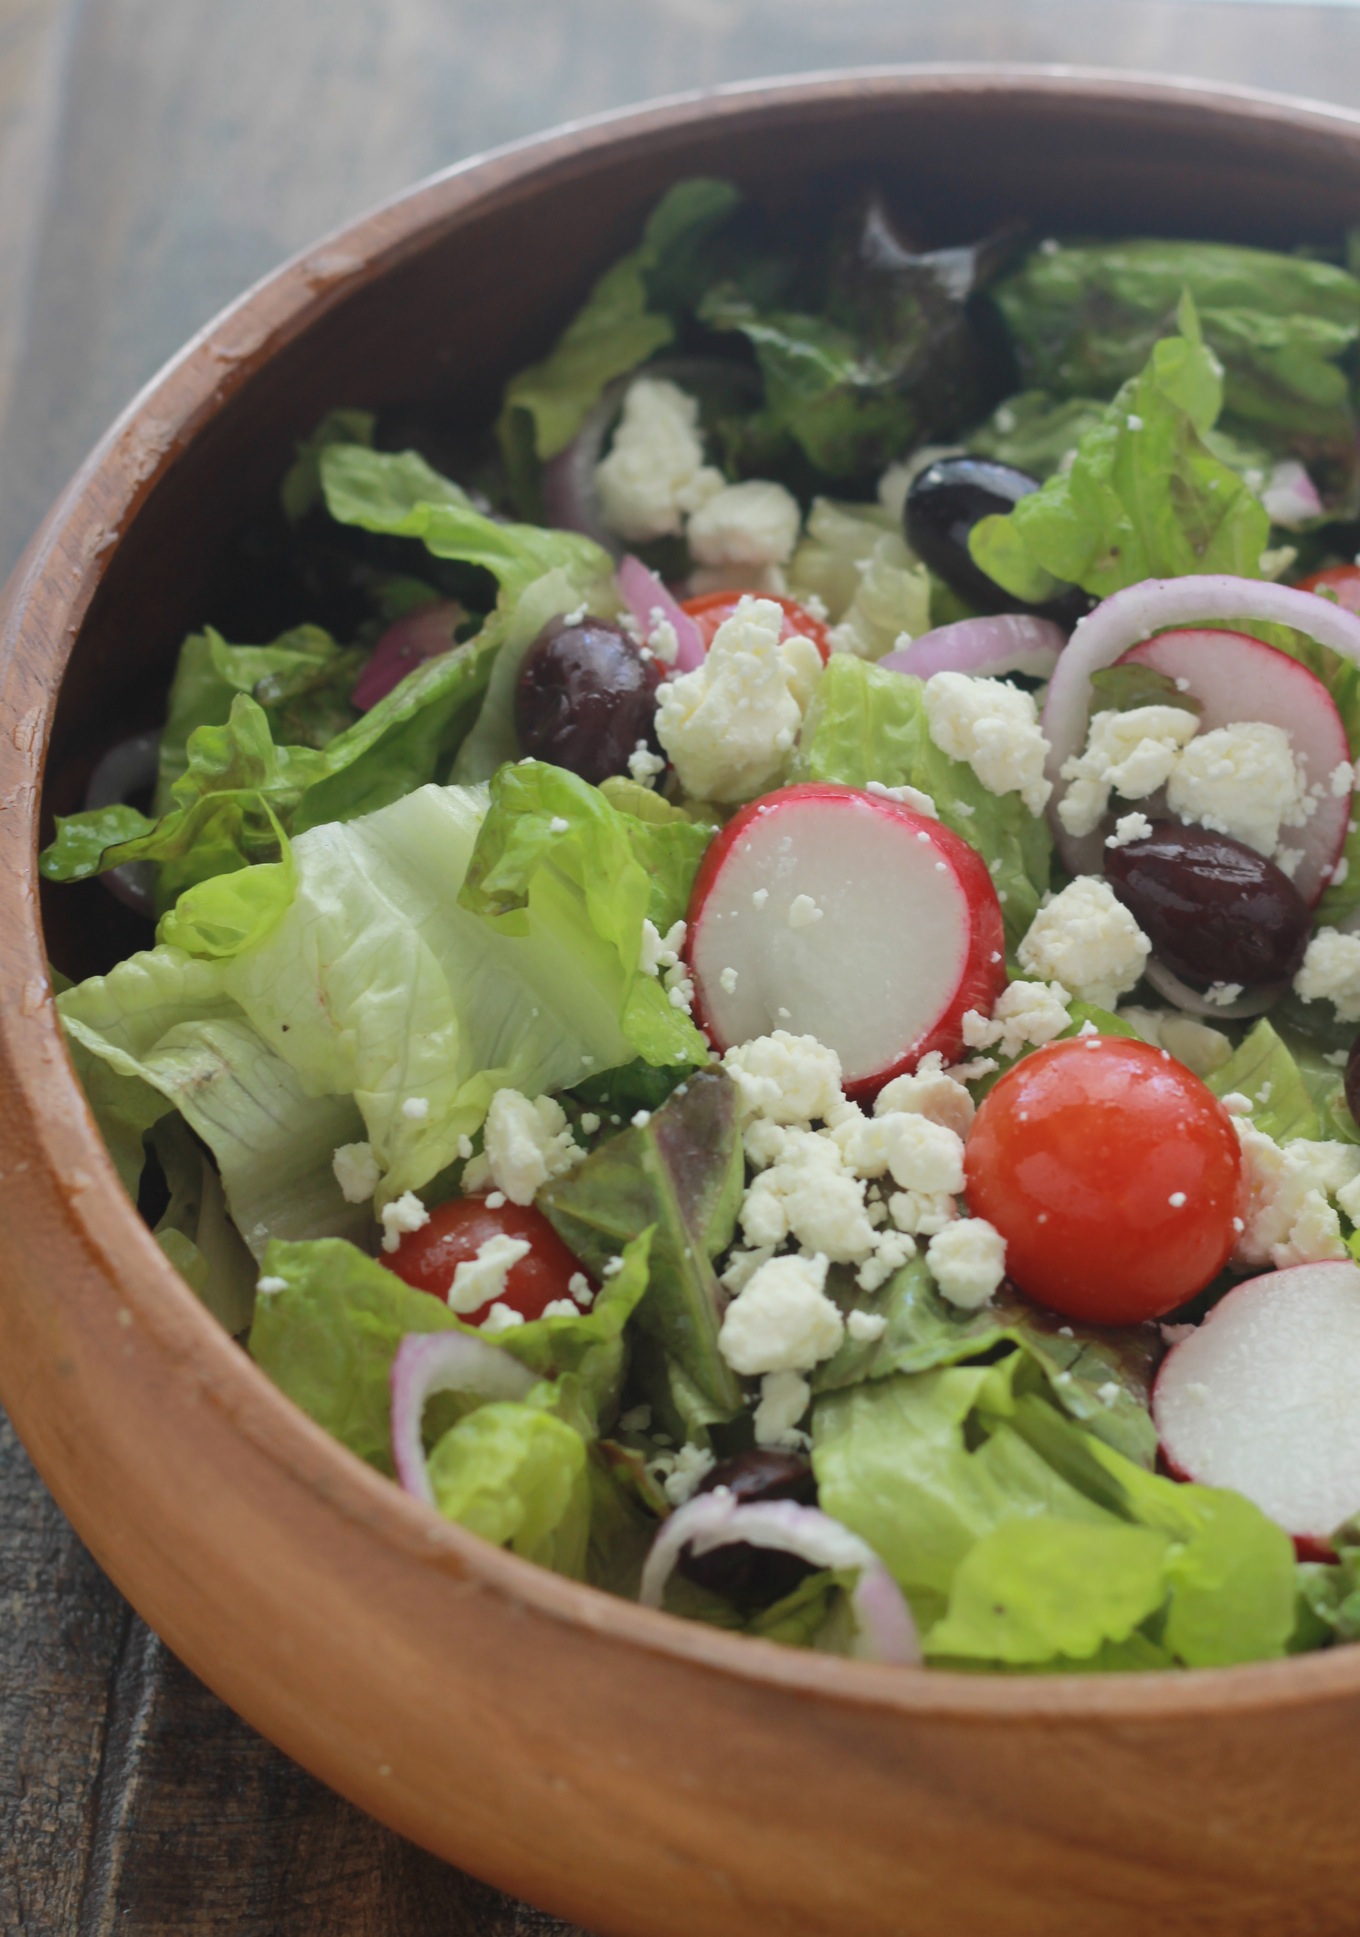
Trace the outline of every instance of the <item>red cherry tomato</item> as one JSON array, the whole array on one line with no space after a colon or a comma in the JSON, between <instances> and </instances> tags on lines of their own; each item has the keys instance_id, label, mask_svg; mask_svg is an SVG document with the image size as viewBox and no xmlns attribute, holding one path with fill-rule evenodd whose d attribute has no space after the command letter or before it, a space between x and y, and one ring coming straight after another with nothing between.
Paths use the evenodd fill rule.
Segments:
<instances>
[{"instance_id":1,"label":"red cherry tomato","mask_svg":"<svg viewBox=\"0 0 1360 1937\"><path fill-rule=\"evenodd\" d=\"M1296 582L1297 588L1317 593L1329 590L1342 608L1360 615L1360 566L1352 564L1329 567L1310 574Z\"/></svg>"},{"instance_id":2,"label":"red cherry tomato","mask_svg":"<svg viewBox=\"0 0 1360 1937\"><path fill-rule=\"evenodd\" d=\"M1221 1271L1233 1247L1241 1181L1240 1147L1230 1117L1206 1086L1183 1065L1141 1041L1095 1037L1057 1041L1025 1057L1001 1078L979 1109L964 1155L969 1210L991 1222L1006 1240L1008 1276L1034 1301L1083 1323L1120 1324L1152 1319L1191 1298Z\"/></svg>"},{"instance_id":3,"label":"red cherry tomato","mask_svg":"<svg viewBox=\"0 0 1360 1937\"><path fill-rule=\"evenodd\" d=\"M720 626L734 614L742 597L749 595L736 591L724 590L695 597L684 602L682 608L698 625L707 650ZM797 602L786 597L761 593L753 595L773 599L785 615L780 639L802 636L812 640L825 663L830 658L831 642L826 626Z\"/></svg>"},{"instance_id":4,"label":"red cherry tomato","mask_svg":"<svg viewBox=\"0 0 1360 1937\"><path fill-rule=\"evenodd\" d=\"M503 1302L528 1320L538 1319L549 1302L571 1296L568 1280L583 1268L541 1212L531 1206L518 1206L508 1202L493 1210L483 1197L465 1197L448 1201L432 1209L428 1223L418 1231L403 1235L396 1251L381 1260L408 1284L447 1302L457 1264L474 1259L483 1243L499 1234L528 1241L532 1250L509 1270L500 1299L460 1316L470 1325L479 1326L489 1314L493 1302Z\"/></svg>"}]
</instances>

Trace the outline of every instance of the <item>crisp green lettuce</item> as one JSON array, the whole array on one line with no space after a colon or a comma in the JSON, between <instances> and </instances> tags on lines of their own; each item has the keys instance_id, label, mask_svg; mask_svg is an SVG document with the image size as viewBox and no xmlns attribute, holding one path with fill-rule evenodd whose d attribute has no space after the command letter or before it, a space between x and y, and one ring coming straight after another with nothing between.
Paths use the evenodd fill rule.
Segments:
<instances>
[{"instance_id":1,"label":"crisp green lettuce","mask_svg":"<svg viewBox=\"0 0 1360 1937\"><path fill-rule=\"evenodd\" d=\"M1009 512L980 520L969 535L969 549L976 563L1011 594L1033 602L1050 596L1062 583L1074 583L1102 598L1142 579L1219 572L1257 578L1269 536L1268 514L1240 476L1212 453L1204 438L1217 420L1222 400L1222 369L1204 340L1193 305L1187 297L1179 311L1180 332L1154 344L1146 369L1125 384L1098 424L1083 433L1074 462Z\"/></svg>"},{"instance_id":2,"label":"crisp green lettuce","mask_svg":"<svg viewBox=\"0 0 1360 1937\"><path fill-rule=\"evenodd\" d=\"M711 232L728 218L741 201L738 191L726 182L696 177L673 186L649 215L639 247L618 260L595 282L584 304L546 359L519 372L507 385L499 432L511 475L521 479L533 456L545 461L565 449L609 383L637 367L675 338L675 325L663 301L667 285L683 279L684 265Z\"/></svg>"},{"instance_id":3,"label":"crisp green lettuce","mask_svg":"<svg viewBox=\"0 0 1360 1937\"><path fill-rule=\"evenodd\" d=\"M1203 1079L1218 1097L1237 1093L1247 1096L1253 1105L1252 1124L1280 1144L1298 1138L1315 1140L1324 1135L1321 1118L1296 1060L1268 1019L1257 1022L1224 1065ZM1333 1088L1342 1091L1341 1072L1330 1069Z\"/></svg>"},{"instance_id":4,"label":"crisp green lettuce","mask_svg":"<svg viewBox=\"0 0 1360 1937\"><path fill-rule=\"evenodd\" d=\"M153 1230L163 1251L207 1307L229 1332L236 1335L248 1328L253 1308L257 1270L255 1261L229 1217L221 1181L216 1170L180 1116L173 1114L161 1117L150 1136L168 1191L168 1205Z\"/></svg>"},{"instance_id":5,"label":"crisp green lettuce","mask_svg":"<svg viewBox=\"0 0 1360 1937\"><path fill-rule=\"evenodd\" d=\"M298 523L322 498L320 463L323 452L334 444L351 443L372 448L377 422L375 413L359 409L340 408L327 412L309 436L296 444L294 461L285 475L280 488L280 499L283 511L291 523Z\"/></svg>"},{"instance_id":6,"label":"crisp green lettuce","mask_svg":"<svg viewBox=\"0 0 1360 1937\"><path fill-rule=\"evenodd\" d=\"M1051 842L1044 817L1031 814L1017 794L995 795L982 786L968 765L944 754L930 738L923 700L923 682L910 676L868 665L848 654L832 655L814 694L791 768L790 779L832 781L861 787L871 780L890 785L910 785L930 795L942 822L977 850L990 867L1001 900L1008 938L1013 946L1027 930L1049 885Z\"/></svg>"},{"instance_id":7,"label":"crisp green lettuce","mask_svg":"<svg viewBox=\"0 0 1360 1937\"><path fill-rule=\"evenodd\" d=\"M969 433L966 442L970 452L1008 464L1041 481L1048 478L1072 460L1082 436L1105 417L1105 402L1088 397L1076 396L1056 399L1043 390L1029 389L1007 398L984 424Z\"/></svg>"},{"instance_id":8,"label":"crisp green lettuce","mask_svg":"<svg viewBox=\"0 0 1360 1937\"><path fill-rule=\"evenodd\" d=\"M1139 239L1049 247L1032 252L1018 271L995 287L994 295L1011 333L1025 382L1064 397L1107 397L1142 366L1187 290L1202 316L1205 339L1224 366L1227 410L1232 416L1285 440L1347 441L1354 431L1345 359L1360 336L1360 279L1317 259L1217 243Z\"/></svg>"},{"instance_id":9,"label":"crisp green lettuce","mask_svg":"<svg viewBox=\"0 0 1360 1937\"><path fill-rule=\"evenodd\" d=\"M722 1297L711 1263L731 1242L745 1177L733 1084L720 1070L705 1070L692 1077L649 1117L604 1142L575 1170L542 1188L536 1201L572 1251L598 1276L636 1233L653 1226L649 1292L639 1309L637 1321L663 1355L673 1411L700 1437L707 1423L734 1416L741 1406L741 1387L719 1352L717 1344Z\"/></svg>"},{"instance_id":10,"label":"crisp green lettuce","mask_svg":"<svg viewBox=\"0 0 1360 1937\"><path fill-rule=\"evenodd\" d=\"M930 576L908 548L891 513L878 504L843 504L819 497L813 501L802 539L789 566L789 591L795 599L820 598L836 628L835 645L868 660L880 658L905 637L911 638L930 628Z\"/></svg>"},{"instance_id":11,"label":"crisp green lettuce","mask_svg":"<svg viewBox=\"0 0 1360 1937\"><path fill-rule=\"evenodd\" d=\"M455 1422L438 1440L429 1456L428 1469L438 1512L482 1537L540 1564L576 1578L584 1576L592 1506L586 1441L551 1411L527 1402L493 1402L476 1408Z\"/></svg>"}]
</instances>

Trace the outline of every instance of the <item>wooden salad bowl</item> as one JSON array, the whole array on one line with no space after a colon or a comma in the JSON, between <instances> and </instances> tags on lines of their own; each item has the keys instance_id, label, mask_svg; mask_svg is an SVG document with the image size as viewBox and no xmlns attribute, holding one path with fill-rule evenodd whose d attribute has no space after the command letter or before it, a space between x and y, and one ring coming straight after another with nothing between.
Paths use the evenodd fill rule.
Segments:
<instances>
[{"instance_id":1,"label":"wooden salad bowl","mask_svg":"<svg viewBox=\"0 0 1360 1937\"><path fill-rule=\"evenodd\" d=\"M40 922L35 863L41 808L74 806L94 755L156 712L180 637L206 617L226 534L274 489L294 443L330 405L426 395L485 422L507 375L542 351L666 185L690 173L727 175L773 203L808 204L816 186L869 173L916 207L928 241L964 241L1013 216L1053 231L1206 235L1278 246L1339 237L1360 215L1360 116L1244 92L1074 70L888 70L723 90L591 121L451 170L330 238L259 285L206 329L142 393L73 480L14 574L0 618L0 1393L39 1469L101 1565L191 1669L287 1753L393 1828L500 1887L617 1937L958 1937L958 1933L1355 1933L1360 1918L1360 1648L1217 1671L1106 1677L988 1677L876 1667L735 1637L637 1608L527 1564L442 1521L325 1436L269 1383L180 1282L122 1192L61 1045L45 962L79 974L107 964L135 940L98 884L55 891Z\"/></svg>"}]
</instances>

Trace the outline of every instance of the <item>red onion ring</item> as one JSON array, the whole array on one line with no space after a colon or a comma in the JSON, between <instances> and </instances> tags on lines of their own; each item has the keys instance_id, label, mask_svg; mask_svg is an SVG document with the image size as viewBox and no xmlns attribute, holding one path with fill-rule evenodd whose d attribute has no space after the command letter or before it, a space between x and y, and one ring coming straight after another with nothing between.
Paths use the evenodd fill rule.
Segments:
<instances>
[{"instance_id":1,"label":"red onion ring","mask_svg":"<svg viewBox=\"0 0 1360 1937\"><path fill-rule=\"evenodd\" d=\"M1213 1003L1202 993L1187 985L1153 955L1143 968L1146 979L1161 995L1181 1010L1209 1021L1228 1021L1257 1016L1269 1009L1284 992L1284 985L1278 984L1246 991L1233 1002L1225 1004Z\"/></svg>"},{"instance_id":2,"label":"red onion ring","mask_svg":"<svg viewBox=\"0 0 1360 1937\"><path fill-rule=\"evenodd\" d=\"M149 731L128 737L105 752L93 768L83 801L87 811L127 803L130 795L148 789L156 779L160 734ZM138 913L152 919L153 913L155 870L151 862L130 862L105 872L99 879L113 896Z\"/></svg>"},{"instance_id":3,"label":"red onion ring","mask_svg":"<svg viewBox=\"0 0 1360 1937\"><path fill-rule=\"evenodd\" d=\"M1273 524L1289 529L1295 529L1324 514L1324 506L1315 485L1303 465L1296 460L1287 459L1276 462L1270 478L1261 493L1261 501Z\"/></svg>"},{"instance_id":4,"label":"red onion ring","mask_svg":"<svg viewBox=\"0 0 1360 1937\"><path fill-rule=\"evenodd\" d=\"M411 1333L401 1340L390 1373L392 1450L398 1478L403 1488L432 1507L436 1503L425 1456L422 1433L423 1415L428 1398L441 1391L474 1392L490 1400L519 1400L535 1384L535 1375L499 1347L466 1332Z\"/></svg>"},{"instance_id":5,"label":"red onion ring","mask_svg":"<svg viewBox=\"0 0 1360 1937\"><path fill-rule=\"evenodd\" d=\"M937 672L952 671L982 678L1016 672L1043 679L1050 678L1068 636L1054 622L1024 613L1008 613L964 620L933 629L919 636L904 648L891 651L877 662L880 666L927 679Z\"/></svg>"},{"instance_id":6,"label":"red onion ring","mask_svg":"<svg viewBox=\"0 0 1360 1937\"><path fill-rule=\"evenodd\" d=\"M677 673L688 673L703 663L706 651L702 633L694 620L675 600L659 577L630 554L619 565L616 576L620 592L646 643L655 625L657 613L674 628L677 642L677 655L673 670Z\"/></svg>"},{"instance_id":7,"label":"red onion ring","mask_svg":"<svg viewBox=\"0 0 1360 1937\"><path fill-rule=\"evenodd\" d=\"M857 1569L860 1576L849 1598L857 1632L851 1652L860 1659L914 1666L922 1663L920 1644L913 1616L896 1583L872 1549L845 1526L817 1509L784 1500L742 1505L728 1488L721 1487L698 1495L670 1516L658 1533L644 1567L639 1598L643 1606L660 1608L666 1584L686 1546L700 1554L738 1543L794 1554L818 1569Z\"/></svg>"},{"instance_id":8,"label":"red onion ring","mask_svg":"<svg viewBox=\"0 0 1360 1937\"><path fill-rule=\"evenodd\" d=\"M386 628L354 686L351 700L360 713L371 709L419 665L452 650L454 629L463 615L462 608L454 601L437 601L419 607Z\"/></svg>"},{"instance_id":9,"label":"red onion ring","mask_svg":"<svg viewBox=\"0 0 1360 1937\"><path fill-rule=\"evenodd\" d=\"M1047 810L1056 846L1070 873L1094 872L1090 844L1095 836L1073 837L1063 825L1056 811L1066 789L1060 771L1066 760L1084 750L1090 715L1092 674L1113 664L1122 654L1160 630L1214 619L1282 623L1360 665L1360 617L1313 593L1268 582L1217 574L1144 581L1115 593L1079 622L1052 675L1043 711L1043 730L1050 746L1047 771L1055 789Z\"/></svg>"}]
</instances>

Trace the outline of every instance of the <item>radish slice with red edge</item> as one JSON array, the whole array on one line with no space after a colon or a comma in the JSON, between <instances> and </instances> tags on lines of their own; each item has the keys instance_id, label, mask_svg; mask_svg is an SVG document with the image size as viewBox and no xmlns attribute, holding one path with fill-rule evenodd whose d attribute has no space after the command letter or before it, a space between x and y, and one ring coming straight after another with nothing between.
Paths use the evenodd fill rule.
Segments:
<instances>
[{"instance_id":1,"label":"radish slice with red edge","mask_svg":"<svg viewBox=\"0 0 1360 1937\"><path fill-rule=\"evenodd\" d=\"M534 1384L535 1374L499 1347L465 1332L409 1333L399 1345L390 1373L392 1450L398 1478L403 1488L432 1507L435 1501L424 1450L422 1427L425 1407L430 1397L441 1391L470 1392L489 1400L520 1400Z\"/></svg>"},{"instance_id":2,"label":"radish slice with red edge","mask_svg":"<svg viewBox=\"0 0 1360 1937\"><path fill-rule=\"evenodd\" d=\"M1151 1407L1165 1457L1178 1477L1233 1490L1245 1495L1281 1527L1316 1552L1360 1506L1360 1267L1350 1261L1298 1265L1240 1283L1213 1308L1207 1319L1169 1353L1157 1377Z\"/></svg>"},{"instance_id":3,"label":"radish slice with red edge","mask_svg":"<svg viewBox=\"0 0 1360 1937\"><path fill-rule=\"evenodd\" d=\"M1014 672L1046 680L1051 676L1068 635L1054 622L1026 614L1010 613L960 621L925 632L902 649L895 649L876 662L882 667L927 679L941 671L955 671L978 677L995 677Z\"/></svg>"},{"instance_id":4,"label":"radish slice with red edge","mask_svg":"<svg viewBox=\"0 0 1360 1937\"><path fill-rule=\"evenodd\" d=\"M678 655L672 670L681 674L693 671L702 664L706 654L703 636L693 619L672 596L660 578L631 554L620 562L616 576L619 590L641 633L641 641L645 644L656 624L658 615L675 629Z\"/></svg>"},{"instance_id":5,"label":"radish slice with red edge","mask_svg":"<svg viewBox=\"0 0 1360 1937\"><path fill-rule=\"evenodd\" d=\"M839 1056L847 1094L867 1097L934 1050L952 1062L963 1052L962 1015L973 1008L989 1014L1005 984L1003 921L995 887L980 855L950 830L886 795L816 782L773 792L741 811L712 841L695 880L688 915L687 956L696 986L696 1016L721 1051L778 1029L813 1036Z\"/></svg>"},{"instance_id":6,"label":"radish slice with red edge","mask_svg":"<svg viewBox=\"0 0 1360 1937\"><path fill-rule=\"evenodd\" d=\"M792 1554L818 1569L857 1571L859 1577L849 1597L856 1632L850 1652L859 1659L909 1666L919 1665L923 1657L913 1616L900 1590L872 1548L842 1524L817 1509L782 1500L741 1505L729 1488L718 1488L696 1496L670 1516L657 1535L644 1566L639 1597L642 1606L661 1608L666 1584L686 1547L699 1556L729 1545L742 1544Z\"/></svg>"},{"instance_id":7,"label":"radish slice with red edge","mask_svg":"<svg viewBox=\"0 0 1360 1937\"><path fill-rule=\"evenodd\" d=\"M450 652L454 643L454 631L464 612L460 606L451 601L437 601L420 607L400 618L381 635L353 690L352 703L361 713L371 709L419 665Z\"/></svg>"},{"instance_id":8,"label":"radish slice with red edge","mask_svg":"<svg viewBox=\"0 0 1360 1937\"><path fill-rule=\"evenodd\" d=\"M1294 588L1226 575L1200 575L1167 580L1149 580L1115 593L1078 623L1056 666L1044 704L1043 729L1050 746L1048 774L1055 791L1047 809L1059 854L1070 873L1099 872L1101 864L1091 848L1098 836L1075 838L1063 827L1056 810L1065 789L1060 770L1067 759L1084 751L1092 706L1091 674L1110 666L1157 631L1212 619L1273 622L1290 626L1356 664L1360 664L1360 617L1325 599ZM1273 722L1293 731L1289 718Z\"/></svg>"},{"instance_id":9,"label":"radish slice with red edge","mask_svg":"<svg viewBox=\"0 0 1360 1937\"><path fill-rule=\"evenodd\" d=\"M1167 677L1200 702L1199 733L1247 721L1264 721L1285 728L1315 802L1315 812L1302 828L1281 828L1281 843L1301 855L1291 879L1305 902L1314 903L1327 885L1344 846L1350 812L1350 787L1339 797L1330 788L1330 775L1350 761L1349 743L1339 712L1323 681L1291 656L1249 635L1215 630L1182 629L1160 634L1120 656L1117 665L1143 665Z\"/></svg>"}]
</instances>

